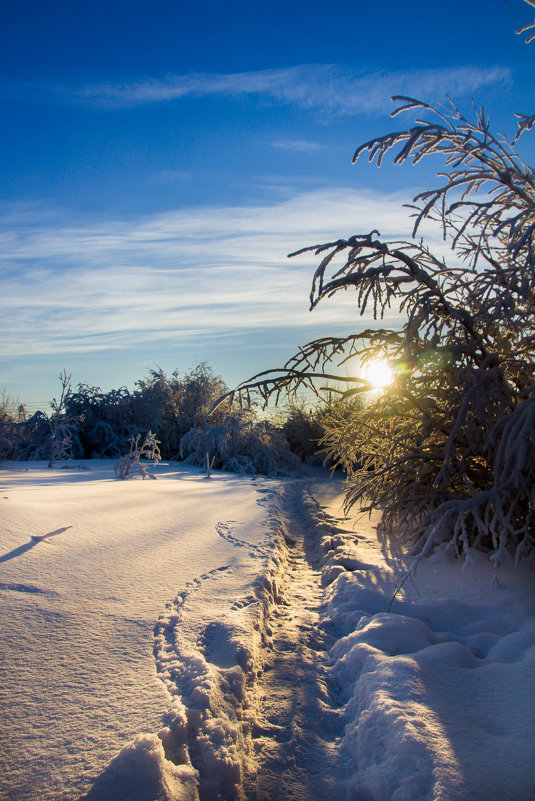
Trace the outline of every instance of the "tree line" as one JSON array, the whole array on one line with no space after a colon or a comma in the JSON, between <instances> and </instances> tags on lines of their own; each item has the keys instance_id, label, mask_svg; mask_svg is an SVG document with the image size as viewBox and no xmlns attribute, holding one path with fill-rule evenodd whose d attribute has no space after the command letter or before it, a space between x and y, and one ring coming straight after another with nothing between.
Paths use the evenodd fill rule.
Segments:
<instances>
[{"instance_id":1,"label":"tree line","mask_svg":"<svg viewBox=\"0 0 535 801\"><path fill-rule=\"evenodd\" d=\"M304 462L314 461L323 431L320 420L321 408L307 409L303 404L293 403L268 418L259 414L253 404L245 408L237 402L213 408L216 400L229 391L224 382L207 363L202 363L182 374L177 368L169 375L159 368L150 370L146 376L136 382L133 391L123 386L104 393L100 387L82 383L73 389L69 375L64 371L59 376L61 393L51 401L49 410L40 410L29 416L21 404L15 403L4 394L0 407L0 460L47 460L50 466L62 459L119 458L128 451L130 438L152 432L158 441L162 459L186 461L204 466L208 453L212 467L242 474L285 474L298 470Z\"/></svg>"}]
</instances>

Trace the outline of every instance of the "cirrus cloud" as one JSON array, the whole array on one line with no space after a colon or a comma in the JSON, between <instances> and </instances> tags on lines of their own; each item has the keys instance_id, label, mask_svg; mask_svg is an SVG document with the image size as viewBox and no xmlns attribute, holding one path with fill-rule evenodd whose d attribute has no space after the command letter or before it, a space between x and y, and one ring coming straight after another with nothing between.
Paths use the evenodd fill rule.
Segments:
<instances>
[{"instance_id":1,"label":"cirrus cloud","mask_svg":"<svg viewBox=\"0 0 535 801\"><path fill-rule=\"evenodd\" d=\"M382 71L357 69L330 64L305 64L284 68L224 74L210 73L194 73L146 79L135 82L115 82L88 84L81 87L40 87L40 97L112 109L130 108L151 104L175 102L187 97L202 97L215 96L238 97L251 94L261 100L282 104L291 104L305 110L325 115L348 116L383 113L389 110L389 97L396 94L415 96L427 101L441 101L448 95L459 97L469 96L481 88L510 80L510 68L500 66L488 67L463 66L446 68L399 71Z\"/></svg>"},{"instance_id":2,"label":"cirrus cloud","mask_svg":"<svg viewBox=\"0 0 535 801\"><path fill-rule=\"evenodd\" d=\"M164 342L174 338L199 344L210 339L229 340L238 335L253 335L259 329L275 332L291 326L296 331L316 323L319 330L355 324L354 299L348 295L317 309L311 321L307 303L314 256L304 256L288 262L285 254L306 245L372 229L382 219L384 236L401 237L410 227L400 196L336 188L297 193L290 199L266 205L239 207L199 207L139 217L125 221L64 221L63 214L52 220L49 210L41 220L34 209L0 218L0 247L3 277L1 287L5 311L0 324L0 354L6 357L62 352L75 353L134 348L139 341Z\"/></svg>"}]
</instances>

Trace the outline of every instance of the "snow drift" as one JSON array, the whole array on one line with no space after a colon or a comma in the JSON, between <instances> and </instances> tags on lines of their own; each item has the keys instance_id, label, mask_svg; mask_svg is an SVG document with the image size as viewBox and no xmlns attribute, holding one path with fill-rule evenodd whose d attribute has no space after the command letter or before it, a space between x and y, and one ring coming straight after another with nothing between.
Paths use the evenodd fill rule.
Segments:
<instances>
[{"instance_id":1,"label":"snow drift","mask_svg":"<svg viewBox=\"0 0 535 801\"><path fill-rule=\"evenodd\" d=\"M319 534L323 558L323 581L326 586L323 624L336 638L329 654L328 676L337 693L345 722L341 746L353 760L354 770L347 782L347 798L362 801L483 801L493 798L527 801L535 797L535 599L532 569L502 566L495 582L493 564L484 554L472 552L468 570L440 546L429 559L420 560L414 579L398 587L410 565L396 543L377 536L378 516L356 522L353 528L333 517L341 512L323 490L331 516L310 497L307 504L311 523ZM322 496L322 488L315 486L316 495Z\"/></svg>"},{"instance_id":2,"label":"snow drift","mask_svg":"<svg viewBox=\"0 0 535 801\"><path fill-rule=\"evenodd\" d=\"M113 480L111 462L89 462L90 470L44 470L36 463L2 471L3 544L0 559L1 630L0 701L2 707L0 799L24 801L270 801L276 797L321 801L531 801L535 796L535 597L532 568L502 565L495 582L492 561L474 552L465 568L440 545L404 582L409 563L395 540L383 538L376 516L356 522L341 515L341 483L323 477L282 481L215 474L210 482L196 469L158 464L153 482ZM294 647L300 672L284 676L285 652ZM279 694L279 680L287 680L291 692ZM284 716L277 715L279 700L286 698Z\"/></svg>"}]
</instances>

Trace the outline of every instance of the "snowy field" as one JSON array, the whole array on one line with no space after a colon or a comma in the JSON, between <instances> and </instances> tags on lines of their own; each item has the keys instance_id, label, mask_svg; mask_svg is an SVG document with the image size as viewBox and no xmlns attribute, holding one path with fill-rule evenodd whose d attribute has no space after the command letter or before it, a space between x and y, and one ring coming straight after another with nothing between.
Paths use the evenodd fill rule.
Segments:
<instances>
[{"instance_id":1,"label":"snowy field","mask_svg":"<svg viewBox=\"0 0 535 801\"><path fill-rule=\"evenodd\" d=\"M197 469L165 464L154 469L158 481L117 481L109 461L93 461L50 470L40 463L2 465L0 472L0 798L4 801L272 801L533 801L535 794L535 571L504 566L493 583L492 566L479 554L466 570L441 549L419 565L414 579L406 580L391 600L408 567L398 547L381 542L376 519L346 520L341 514L342 483L322 474L295 480L251 479L216 473L209 480Z\"/></svg>"}]
</instances>

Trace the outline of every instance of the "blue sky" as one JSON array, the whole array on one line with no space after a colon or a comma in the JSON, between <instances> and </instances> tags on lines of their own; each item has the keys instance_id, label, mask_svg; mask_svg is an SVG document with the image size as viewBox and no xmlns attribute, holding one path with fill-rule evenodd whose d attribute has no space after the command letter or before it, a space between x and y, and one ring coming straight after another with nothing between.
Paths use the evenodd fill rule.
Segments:
<instances>
[{"instance_id":1,"label":"blue sky","mask_svg":"<svg viewBox=\"0 0 535 801\"><path fill-rule=\"evenodd\" d=\"M154 366L185 371L204 359L232 385L260 370L281 364L298 346L320 334L349 332L361 324L348 295L308 313L307 301L313 263L308 257L288 262L285 254L306 245L377 228L386 236L405 236L409 229L402 205L431 174L431 163L415 169L350 164L353 151L362 141L400 125L389 120L391 94L409 94L431 102L444 102L448 94L467 109L472 98L486 107L497 130L514 131L513 112L533 113L535 45L527 46L514 30L533 19L533 9L521 0L452 0L446 3L343 0L315 1L178 0L78 2L16 0L0 7L0 95L2 106L0 165L0 289L1 295L0 388L33 406L42 405L57 391L57 374L65 367L74 380L109 388L132 384Z\"/></svg>"}]
</instances>

